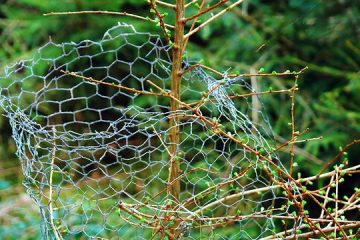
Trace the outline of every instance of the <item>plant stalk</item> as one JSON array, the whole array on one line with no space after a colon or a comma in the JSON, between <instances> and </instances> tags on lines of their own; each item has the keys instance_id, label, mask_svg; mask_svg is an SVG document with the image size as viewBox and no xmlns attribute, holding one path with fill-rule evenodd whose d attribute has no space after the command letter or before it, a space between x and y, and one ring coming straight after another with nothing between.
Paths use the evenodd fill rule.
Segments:
<instances>
[{"instance_id":1,"label":"plant stalk","mask_svg":"<svg viewBox=\"0 0 360 240\"><path fill-rule=\"evenodd\" d=\"M185 14L185 0L176 0L176 18L175 27L174 44L172 50L172 69L171 92L172 96L176 99L180 99L181 69L182 71L182 58L184 42L184 21L183 21ZM170 119L170 132L169 136L170 144L170 151L171 157L170 161L169 178L168 194L175 203L178 203L180 194L180 181L179 177L180 171L180 164L178 156L178 146L180 142L180 136L178 122L180 117L174 117ZM175 112L179 110L180 106L179 101L177 101L172 98L170 104L171 112Z\"/></svg>"}]
</instances>

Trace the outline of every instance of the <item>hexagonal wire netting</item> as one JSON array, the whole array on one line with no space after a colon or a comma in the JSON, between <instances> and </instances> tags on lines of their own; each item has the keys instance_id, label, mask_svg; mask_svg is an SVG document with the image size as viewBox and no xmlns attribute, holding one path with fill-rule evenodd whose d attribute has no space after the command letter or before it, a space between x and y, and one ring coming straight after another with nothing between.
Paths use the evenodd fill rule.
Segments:
<instances>
[{"instance_id":1,"label":"hexagonal wire netting","mask_svg":"<svg viewBox=\"0 0 360 240\"><path fill-rule=\"evenodd\" d=\"M170 112L170 99L162 94L159 88L169 92L171 67L170 46L164 45L159 36L148 33L137 32L131 25L119 24L106 32L101 40L58 44L51 42L40 48L31 60L19 62L5 69L5 74L1 79L1 105L10 121L17 148L17 154L22 164L26 189L39 207L44 223L42 228L44 238L93 237L109 238L114 237L148 239L162 226L166 229L175 223L181 236L191 239L258 239L274 232L276 218L267 217L270 212L272 216L287 214L288 209L276 209L276 204L287 200L273 187L273 182L263 168L266 164L255 155L216 131L184 105L177 112ZM248 115L253 111L251 99L235 96L253 91L250 84L241 78L216 78L200 68L194 68L183 77L181 89L181 101L193 106L197 105L203 117L219 124L222 129L254 149L275 158L271 145L271 127L261 111L255 109L262 118L261 123L253 123ZM181 140L178 146L179 151L181 192L179 201L169 209L169 197L167 193L169 165L169 117L179 116ZM184 70L191 64L184 59ZM286 170L278 160L279 167Z\"/></svg>"}]
</instances>

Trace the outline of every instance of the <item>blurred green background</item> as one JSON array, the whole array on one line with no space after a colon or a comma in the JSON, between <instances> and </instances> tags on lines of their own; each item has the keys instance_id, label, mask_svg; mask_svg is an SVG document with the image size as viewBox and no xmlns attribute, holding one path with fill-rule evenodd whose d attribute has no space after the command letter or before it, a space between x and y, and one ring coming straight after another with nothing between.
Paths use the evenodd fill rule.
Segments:
<instances>
[{"instance_id":1,"label":"blurred green background","mask_svg":"<svg viewBox=\"0 0 360 240\"><path fill-rule=\"evenodd\" d=\"M310 68L300 77L299 84L300 93L296 99L296 122L297 130L311 129L302 137L309 138L323 136L322 141L310 141L297 146L297 161L302 168L295 169L305 176L317 173L328 159L336 154L339 148L360 137L360 66L360 3L352 0L336 0L332 1L316 0L277 0L273 1L259 0L248 1L202 30L191 39L187 52L189 59L199 61L222 71L248 73L252 67L257 71L262 68L267 72L292 70L298 70L306 66ZM99 1L77 0L3 0L0 4L0 68L19 60L31 58L38 48L49 40L60 43L87 39L98 40L108 28L122 22L134 24L138 31L160 31L151 25L125 17L98 15L43 16L44 13L60 11L100 10L125 11L145 16L150 15L146 1L132 0L103 0ZM3 116L0 120L1 133L0 138L0 239L40 239L39 227L40 217L21 184L22 179L21 168L15 154L16 149L11 137L11 128ZM272 95L263 99L277 141L282 142L291 137L291 130L287 123L290 121L290 102L287 95ZM275 89L283 89L292 85L288 79L268 78L264 84ZM360 146L354 146L349 151L350 165L359 164ZM359 186L359 181L348 187Z\"/></svg>"}]
</instances>

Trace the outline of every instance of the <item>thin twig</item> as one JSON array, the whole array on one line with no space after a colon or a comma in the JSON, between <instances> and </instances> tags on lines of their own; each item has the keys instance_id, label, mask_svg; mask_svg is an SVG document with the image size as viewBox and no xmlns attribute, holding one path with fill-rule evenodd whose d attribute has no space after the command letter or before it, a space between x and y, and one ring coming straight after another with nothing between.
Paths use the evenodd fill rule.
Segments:
<instances>
[{"instance_id":1,"label":"thin twig","mask_svg":"<svg viewBox=\"0 0 360 240\"><path fill-rule=\"evenodd\" d=\"M196 212L194 213L198 213L212 207L217 205L225 201L229 201L233 199L238 199L247 195L255 194L280 188L283 187L280 185L273 185L271 186L253 189L237 193L232 195L226 196L222 198L217 200L216 202L212 202L205 206L204 206ZM336 174L335 169L334 171L323 174L319 176L315 176L304 178L295 181L298 183L305 182L306 182L318 179L330 177L334 176ZM342 172L346 174L346 172L351 170L360 168L360 164L356 166L342 170Z\"/></svg>"},{"instance_id":2,"label":"thin twig","mask_svg":"<svg viewBox=\"0 0 360 240\"><path fill-rule=\"evenodd\" d=\"M244 98L252 96L262 95L271 94L286 93L290 93L291 91L291 89L285 89L283 90L271 90L259 92L252 92L243 94L233 95L229 95L228 97L229 99ZM206 98L203 103L211 102L217 100L214 98ZM198 105L200 101L196 101L188 104L190 106Z\"/></svg>"},{"instance_id":3,"label":"thin twig","mask_svg":"<svg viewBox=\"0 0 360 240\"><path fill-rule=\"evenodd\" d=\"M214 15L208 19L203 23L191 31L184 35L184 39L188 38L192 35L199 31L200 30L205 26L209 24L213 21L215 20L224 14L229 11L233 8L242 3L245 0L239 0L237 1L228 7L227 7L218 13Z\"/></svg>"},{"instance_id":4,"label":"thin twig","mask_svg":"<svg viewBox=\"0 0 360 240\"><path fill-rule=\"evenodd\" d=\"M317 137L305 139L293 141L288 142L291 144L296 143L300 143L312 141L322 140L323 138L323 136L319 136L321 137Z\"/></svg>"},{"instance_id":5,"label":"thin twig","mask_svg":"<svg viewBox=\"0 0 360 240\"><path fill-rule=\"evenodd\" d=\"M201 11L200 11L192 16L188 17L183 20L184 22L188 22L194 19L196 19L200 16L209 12L217 8L227 2L229 1L227 0L221 0L215 4L212 5Z\"/></svg>"},{"instance_id":6,"label":"thin twig","mask_svg":"<svg viewBox=\"0 0 360 240\"><path fill-rule=\"evenodd\" d=\"M195 27L198 20L198 17L196 17L193 22L189 30L190 31L192 31ZM203 8L205 3L205 0L202 0L200 5L199 8L200 12ZM187 45L189 41L189 38L188 38L186 39L185 39L183 48L186 49Z\"/></svg>"},{"instance_id":7,"label":"thin twig","mask_svg":"<svg viewBox=\"0 0 360 240\"><path fill-rule=\"evenodd\" d=\"M159 226L149 240L154 240L158 233L160 233L163 227L161 226Z\"/></svg>"},{"instance_id":8,"label":"thin twig","mask_svg":"<svg viewBox=\"0 0 360 240\"><path fill-rule=\"evenodd\" d=\"M295 71L291 72L287 71L280 73L259 73L239 74L223 74L223 73L208 66L198 63L189 67L181 73L184 74L185 74L193 70L194 69L199 67L210 71L222 77L234 78L237 77L250 77L257 76L261 77L268 76L282 77L291 76L295 76L303 74L308 68L309 67L305 67L303 68L299 71Z\"/></svg>"},{"instance_id":9,"label":"thin twig","mask_svg":"<svg viewBox=\"0 0 360 240\"><path fill-rule=\"evenodd\" d=\"M53 189L52 190L53 182L53 176L55 160L56 152L56 130L54 126L53 127L52 129L53 133L53 147L52 151L50 167L49 186L49 203L50 219L51 225L53 229L53 232L55 236L55 239L59 240L63 239L62 238L56 226L55 227L54 219L53 210L54 212L53 205L53 201L52 197Z\"/></svg>"},{"instance_id":10,"label":"thin twig","mask_svg":"<svg viewBox=\"0 0 360 240\"><path fill-rule=\"evenodd\" d=\"M331 188L331 185L333 181L334 177L334 175L332 175L330 179L330 183L326 189L327 189L324 197L324 201L323 206L326 208L328 200L329 193ZM324 214L324 210L322 209L320 216L320 218L323 218Z\"/></svg>"},{"instance_id":11,"label":"thin twig","mask_svg":"<svg viewBox=\"0 0 360 240\"><path fill-rule=\"evenodd\" d=\"M171 37L166 26L166 24L164 20L164 15L159 12L156 5L157 0L148 0L148 2L150 5L151 9L152 9L154 14L157 18L159 22L158 23L160 26L165 37L167 43L170 44L171 40Z\"/></svg>"},{"instance_id":12,"label":"thin twig","mask_svg":"<svg viewBox=\"0 0 360 240\"><path fill-rule=\"evenodd\" d=\"M339 183L339 167L336 167L335 172L336 173L335 176L335 186L336 184L335 191L335 214L334 218L337 219L338 219L338 195L339 185L338 187ZM336 239L337 235L337 228L335 228L334 231L334 236Z\"/></svg>"},{"instance_id":13,"label":"thin twig","mask_svg":"<svg viewBox=\"0 0 360 240\"><path fill-rule=\"evenodd\" d=\"M161 5L175 10L176 9L176 5L164 2L159 0L155 0L155 3Z\"/></svg>"},{"instance_id":14,"label":"thin twig","mask_svg":"<svg viewBox=\"0 0 360 240\"><path fill-rule=\"evenodd\" d=\"M138 19L151 22L153 23L157 23L157 21L148 17L145 17L134 14L129 13L125 12L121 12L103 11L72 11L70 12L52 12L44 14L42 15L47 16L66 15L73 15L90 14L109 15L111 15L124 16ZM164 25L168 28L174 28L174 26L167 24Z\"/></svg>"},{"instance_id":15,"label":"thin twig","mask_svg":"<svg viewBox=\"0 0 360 240\"><path fill-rule=\"evenodd\" d=\"M61 70L59 71L67 75L72 76L83 79L84 80L95 83L112 87L124 90L135 93L136 94L142 94L147 95L160 96L169 97L168 94L157 93L146 91L138 90L134 88L132 88L126 87L120 84L114 83L102 82L104 81L97 80L91 77L87 77L85 76L79 75L73 72L63 71L65 70Z\"/></svg>"},{"instance_id":16,"label":"thin twig","mask_svg":"<svg viewBox=\"0 0 360 240\"><path fill-rule=\"evenodd\" d=\"M200 0L193 0L189 2L190 3L185 4L185 8L187 8L193 4L199 1Z\"/></svg>"},{"instance_id":17,"label":"thin twig","mask_svg":"<svg viewBox=\"0 0 360 240\"><path fill-rule=\"evenodd\" d=\"M360 226L360 222L358 222L356 223L344 225L340 227L338 226L330 227L322 229L323 232L325 233L329 233L335 231L335 229L339 230L340 229L344 230L351 229L355 229L359 227ZM311 232L299 234L296 235L297 239L308 239L315 236L320 234L320 232L316 230L313 232ZM294 239L293 235L282 239L287 240ZM344 234L341 239L348 239L348 237L344 231L345 236Z\"/></svg>"},{"instance_id":18,"label":"thin twig","mask_svg":"<svg viewBox=\"0 0 360 240\"><path fill-rule=\"evenodd\" d=\"M341 149L339 152L335 157L328 161L327 162L325 165L318 174L320 175L322 173L330 166L336 162L338 158L344 154L348 148L349 148L358 143L360 143L360 139L354 139L354 140Z\"/></svg>"},{"instance_id":19,"label":"thin twig","mask_svg":"<svg viewBox=\"0 0 360 240\"><path fill-rule=\"evenodd\" d=\"M293 172L294 159L295 155L295 143L297 139L298 135L295 131L295 97L297 90L296 91L297 87L298 75L296 75L295 78L294 84L292 88L291 99L291 130L290 155L290 168L289 172L291 176Z\"/></svg>"}]
</instances>

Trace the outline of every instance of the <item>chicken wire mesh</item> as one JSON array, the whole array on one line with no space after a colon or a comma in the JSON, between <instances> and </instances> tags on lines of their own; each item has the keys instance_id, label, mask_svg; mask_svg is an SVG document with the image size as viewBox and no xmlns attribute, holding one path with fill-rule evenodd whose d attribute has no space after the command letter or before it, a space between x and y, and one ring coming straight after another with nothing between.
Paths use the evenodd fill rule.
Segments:
<instances>
[{"instance_id":1,"label":"chicken wire mesh","mask_svg":"<svg viewBox=\"0 0 360 240\"><path fill-rule=\"evenodd\" d=\"M24 185L38 206L43 219L43 238L83 237L90 238L134 237L138 239L148 239L158 233L162 236L172 236L168 229L176 228L180 238L195 239L259 239L272 234L278 225L276 216L288 216L289 208L281 206L287 199L275 185L279 175L269 173L270 166L255 154L228 137L232 136L251 148L273 159L279 159L273 152L270 125L260 109L253 109L251 99L235 96L254 91L250 84L242 78L216 77L199 67L194 68L183 77L181 88L181 108L174 112L170 111L170 99L163 92L169 91L171 80L171 46L163 44L158 35L136 31L131 25L119 24L106 32L100 41L87 40L77 43L56 44L51 41L39 49L31 60L22 61L5 68L5 75L0 78L1 96L0 104L9 120L25 178ZM181 192L177 202L170 199L167 191L170 160L169 145L170 118L177 116L181 139L177 147L179 151L176 161L180 163L181 172L179 177ZM254 123L250 116L255 110L262 120ZM188 69L192 63L184 59L183 67ZM215 124L227 134L222 134L209 123ZM285 172L285 167L277 160L278 168ZM193 113L194 106L203 118ZM301 224L300 217L292 224Z\"/></svg>"}]
</instances>

